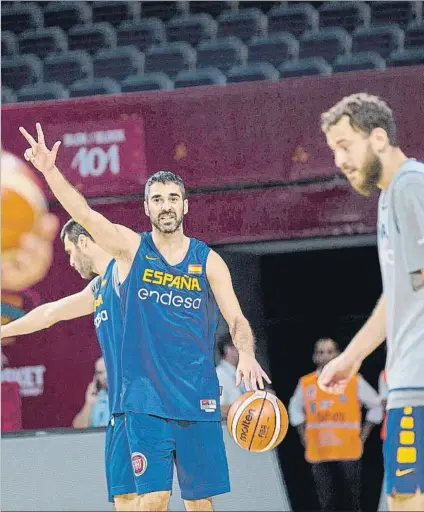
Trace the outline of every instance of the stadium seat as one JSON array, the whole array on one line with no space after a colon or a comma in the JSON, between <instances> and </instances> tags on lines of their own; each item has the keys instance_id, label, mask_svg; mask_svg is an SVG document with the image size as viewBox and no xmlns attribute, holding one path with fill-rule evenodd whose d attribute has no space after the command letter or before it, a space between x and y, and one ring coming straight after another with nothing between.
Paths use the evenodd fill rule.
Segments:
<instances>
[{"instance_id":1,"label":"stadium seat","mask_svg":"<svg viewBox=\"0 0 424 512\"><path fill-rule=\"evenodd\" d=\"M404 39L404 32L395 24L390 25L384 25L366 28L359 28L354 31L352 41L352 53L357 53L367 51L377 51L384 59L394 51L403 49Z\"/></svg>"},{"instance_id":2,"label":"stadium seat","mask_svg":"<svg viewBox=\"0 0 424 512\"><path fill-rule=\"evenodd\" d=\"M264 13L268 13L274 6L278 6L281 5L281 1L275 0L257 1L253 0L253 1L249 0L247 1L239 1L238 4L238 8L240 9L255 8L259 9Z\"/></svg>"},{"instance_id":3,"label":"stadium seat","mask_svg":"<svg viewBox=\"0 0 424 512\"><path fill-rule=\"evenodd\" d=\"M21 34L19 38L19 52L22 54L34 54L39 57L43 58L50 54L63 52L67 51L68 46L66 34L60 27L51 27L41 30L43 31L27 31Z\"/></svg>"},{"instance_id":4,"label":"stadium seat","mask_svg":"<svg viewBox=\"0 0 424 512\"><path fill-rule=\"evenodd\" d=\"M230 11L224 12L217 18L218 24L218 37L223 37L234 36L239 38L245 43L255 36L265 36L267 33L267 28L268 22L267 17L258 9L250 8L234 12Z\"/></svg>"},{"instance_id":5,"label":"stadium seat","mask_svg":"<svg viewBox=\"0 0 424 512\"><path fill-rule=\"evenodd\" d=\"M161 20L156 18L152 18L139 21L130 21L122 23L117 30L117 42L118 46L127 46L131 45L137 47L139 50L144 51L151 46L164 44L166 40L166 35L164 26Z\"/></svg>"},{"instance_id":6,"label":"stadium seat","mask_svg":"<svg viewBox=\"0 0 424 512\"><path fill-rule=\"evenodd\" d=\"M302 35L299 40L299 58L322 57L329 62L331 62L339 55L344 55L350 52L352 44L352 39L346 30L341 28L328 27L322 29L318 32L307 32Z\"/></svg>"},{"instance_id":7,"label":"stadium seat","mask_svg":"<svg viewBox=\"0 0 424 512\"><path fill-rule=\"evenodd\" d=\"M336 58L332 65L334 72L342 72L364 70L374 69L385 70L386 68L386 62L377 52L362 52L354 55L342 55Z\"/></svg>"},{"instance_id":8,"label":"stadium seat","mask_svg":"<svg viewBox=\"0 0 424 512\"><path fill-rule=\"evenodd\" d=\"M114 80L110 78L101 78L103 79L85 80L77 81L69 87L70 97L82 97L99 95L112 94L117 94L121 92L120 85Z\"/></svg>"},{"instance_id":9,"label":"stadium seat","mask_svg":"<svg viewBox=\"0 0 424 512\"><path fill-rule=\"evenodd\" d=\"M94 78L105 78L109 77L121 81L131 75L142 74L144 67L144 55L137 48L130 46L126 47L121 47L109 50L100 50L93 58L93 70Z\"/></svg>"},{"instance_id":10,"label":"stadium seat","mask_svg":"<svg viewBox=\"0 0 424 512\"><path fill-rule=\"evenodd\" d=\"M279 66L278 70L280 73L281 78L318 75L331 75L332 69L330 65L321 57L315 57L313 58L300 59L296 61L283 63Z\"/></svg>"},{"instance_id":11,"label":"stadium seat","mask_svg":"<svg viewBox=\"0 0 424 512\"><path fill-rule=\"evenodd\" d=\"M27 86L23 87L19 90L17 94L17 98L19 102L38 101L54 100L67 99L69 96L69 92L62 84L58 83L45 83L35 86Z\"/></svg>"},{"instance_id":12,"label":"stadium seat","mask_svg":"<svg viewBox=\"0 0 424 512\"><path fill-rule=\"evenodd\" d=\"M333 27L339 27L351 32L355 29L361 26L369 26L371 14L370 7L365 2L343 1L332 1L330 2L323 2L319 9L319 24L320 28Z\"/></svg>"},{"instance_id":13,"label":"stadium seat","mask_svg":"<svg viewBox=\"0 0 424 512\"><path fill-rule=\"evenodd\" d=\"M3 86L1 87L2 97L2 104L14 103L17 101L17 97L13 90L7 87Z\"/></svg>"},{"instance_id":14,"label":"stadium seat","mask_svg":"<svg viewBox=\"0 0 424 512\"><path fill-rule=\"evenodd\" d=\"M232 67L227 73L227 83L232 83L256 81L271 80L279 80L279 72L272 64L264 62L259 63L251 63L244 67Z\"/></svg>"},{"instance_id":15,"label":"stadium seat","mask_svg":"<svg viewBox=\"0 0 424 512\"><path fill-rule=\"evenodd\" d=\"M412 48L424 48L424 21L417 21L415 22L411 22L408 26L405 33L405 49Z\"/></svg>"},{"instance_id":16,"label":"stadium seat","mask_svg":"<svg viewBox=\"0 0 424 512\"><path fill-rule=\"evenodd\" d=\"M231 1L218 1L199 0L201 1L193 0L189 0L189 7L190 13L194 14L205 13L209 14L213 17L218 17L223 11L228 10L237 11L237 2Z\"/></svg>"},{"instance_id":17,"label":"stadium seat","mask_svg":"<svg viewBox=\"0 0 424 512\"><path fill-rule=\"evenodd\" d=\"M92 14L91 9L85 2L69 1L65 2L46 2L46 5L44 9L44 27L52 27L57 26L67 31L72 27L81 24L87 24L92 22Z\"/></svg>"},{"instance_id":18,"label":"stadium seat","mask_svg":"<svg viewBox=\"0 0 424 512\"><path fill-rule=\"evenodd\" d=\"M170 90L174 88L173 83L171 79L164 73L151 73L145 74L141 76L131 76L124 80L121 84L121 91L124 92L152 91L153 90Z\"/></svg>"},{"instance_id":19,"label":"stadium seat","mask_svg":"<svg viewBox=\"0 0 424 512\"><path fill-rule=\"evenodd\" d=\"M180 42L179 42L150 47L146 52L145 68L146 72L164 72L172 78L176 76L179 71L194 69L196 64L196 52L188 43Z\"/></svg>"},{"instance_id":20,"label":"stadium seat","mask_svg":"<svg viewBox=\"0 0 424 512\"><path fill-rule=\"evenodd\" d=\"M215 68L206 68L201 70L189 71L183 71L177 74L174 84L175 88L180 88L196 86L213 85L224 85L226 82L226 77L219 69Z\"/></svg>"},{"instance_id":21,"label":"stadium seat","mask_svg":"<svg viewBox=\"0 0 424 512\"><path fill-rule=\"evenodd\" d=\"M394 22L403 27L407 25L409 21L414 21L416 17L417 8L420 2L414 1L373 1L369 3L371 10L371 25L388 24Z\"/></svg>"},{"instance_id":22,"label":"stadium seat","mask_svg":"<svg viewBox=\"0 0 424 512\"><path fill-rule=\"evenodd\" d=\"M409 66L424 65L424 47L420 48L414 48L393 52L388 59L388 66L391 67Z\"/></svg>"},{"instance_id":23,"label":"stadium seat","mask_svg":"<svg viewBox=\"0 0 424 512\"><path fill-rule=\"evenodd\" d=\"M203 14L192 15L185 17L179 17L171 19L167 24L166 28L167 38L169 42L183 41L195 46L202 40L208 40L216 37L218 25L216 21L208 14L203 13Z\"/></svg>"},{"instance_id":24,"label":"stadium seat","mask_svg":"<svg viewBox=\"0 0 424 512\"><path fill-rule=\"evenodd\" d=\"M42 64L39 58L32 55L25 55L21 56L16 56L3 58L1 63L2 73L2 85L16 90L27 85L32 85L38 82L42 79Z\"/></svg>"},{"instance_id":25,"label":"stadium seat","mask_svg":"<svg viewBox=\"0 0 424 512\"><path fill-rule=\"evenodd\" d=\"M91 58L87 52L83 51L72 51L66 53L47 56L44 60L44 80L47 82L59 82L65 85L69 85L76 81L89 79L93 78L93 70Z\"/></svg>"},{"instance_id":26,"label":"stadium seat","mask_svg":"<svg viewBox=\"0 0 424 512\"><path fill-rule=\"evenodd\" d=\"M5 57L13 55L18 53L18 45L16 36L11 32L2 31L1 36L1 55Z\"/></svg>"},{"instance_id":27,"label":"stadium seat","mask_svg":"<svg viewBox=\"0 0 424 512\"><path fill-rule=\"evenodd\" d=\"M215 67L223 71L225 71L234 66L242 66L247 64L247 57L248 53L247 46L239 39L235 37L229 37L225 38L220 38L214 41L207 41L200 43L197 49L197 68Z\"/></svg>"},{"instance_id":28,"label":"stadium seat","mask_svg":"<svg viewBox=\"0 0 424 512\"><path fill-rule=\"evenodd\" d=\"M156 17L164 21L168 21L174 17L188 13L188 2L174 1L143 1L141 11L142 18Z\"/></svg>"},{"instance_id":29,"label":"stadium seat","mask_svg":"<svg viewBox=\"0 0 424 512\"><path fill-rule=\"evenodd\" d=\"M107 23L99 23L88 26L82 25L76 26L69 30L68 37L69 50L83 50L90 53L94 53L102 49L113 48L116 46L116 35L115 31L111 25Z\"/></svg>"},{"instance_id":30,"label":"stadium seat","mask_svg":"<svg viewBox=\"0 0 424 512\"><path fill-rule=\"evenodd\" d=\"M91 3L92 9L92 19L93 23L106 22L115 26L128 20L138 20L140 17L141 3L136 1L101 1L97 0Z\"/></svg>"},{"instance_id":31,"label":"stadium seat","mask_svg":"<svg viewBox=\"0 0 424 512\"><path fill-rule=\"evenodd\" d=\"M318 11L308 3L301 3L297 4L289 4L282 6L273 7L268 14L268 33L280 32L282 31L289 32L296 36L299 36L306 31L318 29L319 19Z\"/></svg>"},{"instance_id":32,"label":"stadium seat","mask_svg":"<svg viewBox=\"0 0 424 512\"><path fill-rule=\"evenodd\" d=\"M32 2L17 2L12 5L6 5L1 7L1 27L2 31L9 31L15 34L19 34L25 31L39 28L43 26L43 16L41 8L36 4Z\"/></svg>"},{"instance_id":33,"label":"stadium seat","mask_svg":"<svg viewBox=\"0 0 424 512\"><path fill-rule=\"evenodd\" d=\"M290 33L277 33L266 37L258 36L254 37L248 45L248 59L249 63L262 61L271 63L275 66L279 64L283 61L294 59L298 57L299 49L299 44L297 39Z\"/></svg>"}]
</instances>

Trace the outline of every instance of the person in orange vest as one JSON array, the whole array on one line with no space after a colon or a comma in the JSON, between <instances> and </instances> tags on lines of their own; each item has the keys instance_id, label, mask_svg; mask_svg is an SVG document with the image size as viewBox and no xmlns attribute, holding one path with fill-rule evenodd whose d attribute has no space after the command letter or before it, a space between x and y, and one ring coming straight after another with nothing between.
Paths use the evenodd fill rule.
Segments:
<instances>
[{"instance_id":1,"label":"person in orange vest","mask_svg":"<svg viewBox=\"0 0 424 512\"><path fill-rule=\"evenodd\" d=\"M328 362L339 354L338 344L330 338L323 338L316 341L313 360L317 367L316 371L302 377L299 382L289 404L290 425L297 427L302 443L305 448L305 458L310 463L321 510L325 511L342 510L360 511L361 458L365 441L375 425L381 423L383 416L380 398L375 390L359 374L351 379L343 395L334 395L325 392L318 387L318 377L322 369ZM361 406L368 408L365 423L361 426ZM344 481L343 494L338 491L340 478ZM343 503L337 503L339 494L343 496Z\"/></svg>"}]
</instances>

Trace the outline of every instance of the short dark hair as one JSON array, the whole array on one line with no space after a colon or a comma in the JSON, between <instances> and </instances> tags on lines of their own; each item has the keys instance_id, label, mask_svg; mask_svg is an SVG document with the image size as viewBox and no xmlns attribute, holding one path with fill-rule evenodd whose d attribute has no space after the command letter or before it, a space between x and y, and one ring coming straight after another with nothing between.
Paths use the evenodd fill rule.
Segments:
<instances>
[{"instance_id":1,"label":"short dark hair","mask_svg":"<svg viewBox=\"0 0 424 512\"><path fill-rule=\"evenodd\" d=\"M151 176L147 181L145 187L145 200L147 201L150 188L154 183L163 183L161 184L173 183L177 184L180 188L182 193L183 199L186 199L186 192L183 180L180 176L176 174L169 170L159 170Z\"/></svg>"},{"instance_id":2,"label":"short dark hair","mask_svg":"<svg viewBox=\"0 0 424 512\"><path fill-rule=\"evenodd\" d=\"M234 346L232 339L232 338L229 332L228 332L223 335L220 336L217 342L217 348L220 356L222 359L225 355L226 349L228 347Z\"/></svg>"},{"instance_id":3,"label":"short dark hair","mask_svg":"<svg viewBox=\"0 0 424 512\"><path fill-rule=\"evenodd\" d=\"M76 245L78 241L79 235L85 235L93 241L95 240L93 238L87 230L73 219L69 219L62 228L60 236L62 243L64 243L65 236L68 236L68 239Z\"/></svg>"},{"instance_id":4,"label":"short dark hair","mask_svg":"<svg viewBox=\"0 0 424 512\"><path fill-rule=\"evenodd\" d=\"M377 96L372 95L365 93L356 93L343 98L330 109L321 115L321 127L324 134L344 116L349 117L350 124L354 129L358 129L369 135L374 128L381 128L385 130L388 136L389 141L392 146L397 147L396 125L394 119L392 111L386 102Z\"/></svg>"}]
</instances>

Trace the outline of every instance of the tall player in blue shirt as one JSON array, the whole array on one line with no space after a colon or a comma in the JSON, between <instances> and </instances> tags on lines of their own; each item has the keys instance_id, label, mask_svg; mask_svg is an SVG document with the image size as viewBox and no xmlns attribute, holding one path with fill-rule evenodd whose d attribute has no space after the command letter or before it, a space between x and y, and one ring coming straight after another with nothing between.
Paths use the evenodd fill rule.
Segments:
<instances>
[{"instance_id":1,"label":"tall player in blue shirt","mask_svg":"<svg viewBox=\"0 0 424 512\"><path fill-rule=\"evenodd\" d=\"M106 476L109 499L112 503L116 497L115 503L117 510L125 510L130 500L135 498L135 484L132 477L132 467L127 455L128 445L120 399L122 381L121 358L123 324L118 290L117 267L114 260L96 244L90 234L80 225L71 219L62 227L61 236L65 251L70 255L70 265L85 279L91 280L89 285L82 291L59 300L41 305L19 319L1 327L1 337L9 337L27 334L45 329L59 322L93 314L96 332L105 362L108 384L110 419L106 432L105 455Z\"/></svg>"},{"instance_id":2,"label":"tall player in blue shirt","mask_svg":"<svg viewBox=\"0 0 424 512\"><path fill-rule=\"evenodd\" d=\"M167 510L172 484L174 459L176 464L180 486L187 510L212 510L212 496L230 491L227 463L219 411L219 387L214 362L214 339L218 318L218 306L228 324L234 343L240 354L237 372L237 384L243 379L247 389L263 388L263 379L271 382L255 358L253 334L236 298L228 268L222 258L204 243L187 237L183 231L183 217L189 211L183 181L170 171L161 171L152 176L146 183L144 209L152 224L152 232L139 234L123 226L114 224L90 208L83 196L68 183L55 165L60 142L56 142L51 151L46 146L41 126L37 124L38 142L23 128L19 129L31 146L24 155L42 173L54 194L71 216L87 229L98 245L117 260L121 284L120 292L124 318L124 331L122 355L123 375L122 399L134 476L138 494L137 510Z\"/></svg>"}]
</instances>

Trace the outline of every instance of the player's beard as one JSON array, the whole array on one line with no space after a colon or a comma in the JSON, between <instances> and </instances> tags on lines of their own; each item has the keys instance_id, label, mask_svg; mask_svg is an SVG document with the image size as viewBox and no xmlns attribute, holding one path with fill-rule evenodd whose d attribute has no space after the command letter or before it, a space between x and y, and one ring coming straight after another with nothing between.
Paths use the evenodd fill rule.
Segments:
<instances>
[{"instance_id":1,"label":"player's beard","mask_svg":"<svg viewBox=\"0 0 424 512\"><path fill-rule=\"evenodd\" d=\"M378 182L380 181L382 173L382 163L380 158L372 149L369 143L364 163L360 171L361 176L363 179L361 183L357 184L352 183L353 188L362 195L369 197L378 190Z\"/></svg>"},{"instance_id":2,"label":"player's beard","mask_svg":"<svg viewBox=\"0 0 424 512\"><path fill-rule=\"evenodd\" d=\"M159 214L157 218L150 217L151 222L154 227L160 232L166 234L171 234L175 232L179 229L182 224L184 215L182 211L178 214L177 212L173 211L171 212L163 212ZM164 223L163 218L166 215L171 215L173 218L168 222Z\"/></svg>"},{"instance_id":3,"label":"player's beard","mask_svg":"<svg viewBox=\"0 0 424 512\"><path fill-rule=\"evenodd\" d=\"M78 256L78 260L76 265L75 266L76 269L84 279L91 280L98 275L95 271L94 271L92 262L89 258L85 256L80 252Z\"/></svg>"}]
</instances>

